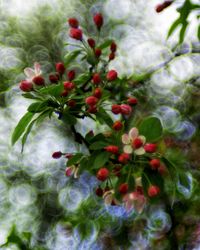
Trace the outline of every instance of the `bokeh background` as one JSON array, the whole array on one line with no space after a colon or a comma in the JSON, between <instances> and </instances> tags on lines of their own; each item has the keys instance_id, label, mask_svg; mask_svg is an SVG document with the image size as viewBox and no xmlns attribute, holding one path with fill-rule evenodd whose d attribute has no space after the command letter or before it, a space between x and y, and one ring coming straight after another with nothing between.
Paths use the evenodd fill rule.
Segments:
<instances>
[{"instance_id":1,"label":"bokeh background","mask_svg":"<svg viewBox=\"0 0 200 250\"><path fill-rule=\"evenodd\" d=\"M55 63L62 60L67 51L74 48L63 44L69 41L67 19L72 16L78 18L86 36L94 30L92 23L92 15L97 12L102 12L105 17L105 27L102 35L116 40L119 48L116 59L109 65L119 72L120 77L131 77L133 84L138 84L138 93L142 91L148 96L148 104L140 107L144 111L148 108L150 112L159 116L166 131L175 138L180 151L189 152L190 166L195 175L199 178L199 154L200 90L200 45L196 34L199 23L196 15L192 13L189 18L189 24L183 45L177 48L179 29L167 41L166 37L170 26L178 16L176 9L183 4L183 0L177 1L163 12L159 14L155 12L155 6L161 1L157 0L108 0L104 1L76 0L26 0L0 0L0 146L0 249L4 250L31 249L73 250L78 249L124 249L123 236L117 244L117 239L113 240L125 223L134 224L135 213L129 214L121 207L105 207L93 194L93 190L98 184L95 178L86 173L77 181L71 181L65 177L65 162L61 160L57 161L51 158L52 152L60 150L66 152L81 151L85 149L75 144L69 132L56 118L46 122L33 131L29 138L23 154L20 153L21 147L20 142L13 147L10 142L11 134L18 121L25 112L29 102L22 97L17 84L24 78L23 69L28 66L32 66L35 61L41 63L44 74L53 71ZM132 247L128 249L170 249L168 240L164 239L161 246L149 248L149 242L161 231L170 226L170 219L163 209L162 204L150 209L148 222L145 231L140 231L141 225L136 225L137 230L128 233ZM184 211L184 217L186 221L200 220L197 209L200 202L196 195L193 208L188 211ZM77 222L80 218L85 218L84 222L87 229L87 237L82 242L78 226L72 227L73 223ZM92 124L89 128L86 120L77 125L83 134L92 129L100 130L98 124ZM191 238L187 242L188 249L198 249L198 240ZM153 222L156 218L161 218L163 228L156 231ZM101 222L106 228L103 233L97 225L95 219ZM190 197L190 190L183 190L186 196ZM181 226L178 231L185 230ZM200 2L193 0L193 4Z\"/></svg>"}]
</instances>

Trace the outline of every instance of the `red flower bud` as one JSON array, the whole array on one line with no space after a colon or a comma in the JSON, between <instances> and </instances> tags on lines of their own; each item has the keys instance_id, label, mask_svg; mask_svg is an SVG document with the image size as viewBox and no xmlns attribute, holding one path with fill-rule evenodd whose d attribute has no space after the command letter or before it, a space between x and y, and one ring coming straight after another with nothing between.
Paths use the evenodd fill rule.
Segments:
<instances>
[{"instance_id":1,"label":"red flower bud","mask_svg":"<svg viewBox=\"0 0 200 250\"><path fill-rule=\"evenodd\" d=\"M54 152L52 155L52 158L57 159L61 157L62 156L62 152L60 151L56 151L58 152Z\"/></svg>"},{"instance_id":2,"label":"red flower bud","mask_svg":"<svg viewBox=\"0 0 200 250\"><path fill-rule=\"evenodd\" d=\"M56 64L56 71L61 75L63 75L65 72L65 67L63 63L61 62L60 62Z\"/></svg>"},{"instance_id":3,"label":"red flower bud","mask_svg":"<svg viewBox=\"0 0 200 250\"><path fill-rule=\"evenodd\" d=\"M98 99L97 98L93 96L90 96L85 99L86 104L90 105L91 106L96 105L98 101Z\"/></svg>"},{"instance_id":4,"label":"red flower bud","mask_svg":"<svg viewBox=\"0 0 200 250\"><path fill-rule=\"evenodd\" d=\"M78 28L79 24L78 20L75 18L69 18L68 21L69 26L73 28Z\"/></svg>"},{"instance_id":5,"label":"red flower bud","mask_svg":"<svg viewBox=\"0 0 200 250\"><path fill-rule=\"evenodd\" d=\"M143 141L139 138L137 138L133 140L132 145L133 148L136 149L140 148L143 144Z\"/></svg>"},{"instance_id":6,"label":"red flower bud","mask_svg":"<svg viewBox=\"0 0 200 250\"><path fill-rule=\"evenodd\" d=\"M67 104L68 104L68 106L72 108L76 106L76 101L74 100L69 100Z\"/></svg>"},{"instance_id":7,"label":"red flower bud","mask_svg":"<svg viewBox=\"0 0 200 250\"><path fill-rule=\"evenodd\" d=\"M118 154L119 150L119 147L114 145L110 145L103 148L108 152L112 153L113 154Z\"/></svg>"},{"instance_id":8,"label":"red flower bud","mask_svg":"<svg viewBox=\"0 0 200 250\"><path fill-rule=\"evenodd\" d=\"M97 107L95 105L91 105L93 106L90 106L87 110L88 113L95 114L97 113Z\"/></svg>"},{"instance_id":9,"label":"red flower bud","mask_svg":"<svg viewBox=\"0 0 200 250\"><path fill-rule=\"evenodd\" d=\"M137 99L133 97L129 97L127 101L128 104L131 105L136 105L138 103Z\"/></svg>"},{"instance_id":10,"label":"red flower bud","mask_svg":"<svg viewBox=\"0 0 200 250\"><path fill-rule=\"evenodd\" d=\"M113 172L115 176L120 177L121 173L120 175L120 172L122 168L121 166L118 166L114 167L113 171L111 172Z\"/></svg>"},{"instance_id":11,"label":"red flower bud","mask_svg":"<svg viewBox=\"0 0 200 250\"><path fill-rule=\"evenodd\" d=\"M159 187L155 185L151 185L148 189L148 193L149 197L153 197L157 196L160 192L160 188Z\"/></svg>"},{"instance_id":12,"label":"red flower bud","mask_svg":"<svg viewBox=\"0 0 200 250\"><path fill-rule=\"evenodd\" d=\"M90 38L87 40L87 41L89 45L91 48L95 48L95 44L96 44L94 39Z\"/></svg>"},{"instance_id":13,"label":"red flower bud","mask_svg":"<svg viewBox=\"0 0 200 250\"><path fill-rule=\"evenodd\" d=\"M30 82L26 80L22 80L24 81L21 81L19 87L22 91L27 92L31 92L29 91L33 90L33 84Z\"/></svg>"},{"instance_id":14,"label":"red flower bud","mask_svg":"<svg viewBox=\"0 0 200 250\"><path fill-rule=\"evenodd\" d=\"M82 40L82 34L83 36L82 31L82 30L78 28L71 28L70 31L69 36L74 39L78 40Z\"/></svg>"},{"instance_id":15,"label":"red flower bud","mask_svg":"<svg viewBox=\"0 0 200 250\"><path fill-rule=\"evenodd\" d=\"M45 84L45 81L43 77L41 76L35 76L32 81L36 84L36 85L41 86Z\"/></svg>"},{"instance_id":16,"label":"red flower bud","mask_svg":"<svg viewBox=\"0 0 200 250\"><path fill-rule=\"evenodd\" d=\"M157 146L158 145L149 143L145 145L144 148L147 153L154 153L156 150Z\"/></svg>"},{"instance_id":17,"label":"red flower bud","mask_svg":"<svg viewBox=\"0 0 200 250\"><path fill-rule=\"evenodd\" d=\"M161 164L158 169L158 172L163 176L167 175L168 173L168 171L165 165Z\"/></svg>"},{"instance_id":18,"label":"red flower bud","mask_svg":"<svg viewBox=\"0 0 200 250\"><path fill-rule=\"evenodd\" d=\"M95 55L98 59L100 57L102 53L101 49L97 48L96 47L94 54L95 52Z\"/></svg>"},{"instance_id":19,"label":"red flower bud","mask_svg":"<svg viewBox=\"0 0 200 250\"><path fill-rule=\"evenodd\" d=\"M160 160L158 159L152 159L149 163L151 167L152 170L155 170L159 168L160 166Z\"/></svg>"},{"instance_id":20,"label":"red flower bud","mask_svg":"<svg viewBox=\"0 0 200 250\"><path fill-rule=\"evenodd\" d=\"M109 61L114 60L115 56L115 53L113 52L109 54Z\"/></svg>"},{"instance_id":21,"label":"red flower bud","mask_svg":"<svg viewBox=\"0 0 200 250\"><path fill-rule=\"evenodd\" d=\"M122 194L126 194L128 191L128 184L126 183L124 183L120 185L118 190L120 190L118 191Z\"/></svg>"},{"instance_id":22,"label":"red flower bud","mask_svg":"<svg viewBox=\"0 0 200 250\"><path fill-rule=\"evenodd\" d=\"M118 131L122 129L123 127L123 123L120 121L115 121L112 127L114 130Z\"/></svg>"},{"instance_id":23,"label":"red flower bud","mask_svg":"<svg viewBox=\"0 0 200 250\"><path fill-rule=\"evenodd\" d=\"M97 13L97 14L93 16L93 20L97 28L100 30L103 24L103 17L101 13Z\"/></svg>"},{"instance_id":24,"label":"red flower bud","mask_svg":"<svg viewBox=\"0 0 200 250\"><path fill-rule=\"evenodd\" d=\"M103 189L99 187L100 188L97 188L95 192L97 196L102 197L103 195Z\"/></svg>"},{"instance_id":25,"label":"red flower bud","mask_svg":"<svg viewBox=\"0 0 200 250\"><path fill-rule=\"evenodd\" d=\"M72 70L68 72L67 75L69 81L70 81L74 80L75 76L75 72L76 71Z\"/></svg>"},{"instance_id":26,"label":"red flower bud","mask_svg":"<svg viewBox=\"0 0 200 250\"><path fill-rule=\"evenodd\" d=\"M132 113L132 109L131 106L130 106L126 104L122 104L120 105L121 109L121 113L125 115L130 115Z\"/></svg>"},{"instance_id":27,"label":"red flower bud","mask_svg":"<svg viewBox=\"0 0 200 250\"><path fill-rule=\"evenodd\" d=\"M97 85L101 82L101 78L99 74L97 73L95 73L92 78L93 83Z\"/></svg>"},{"instance_id":28,"label":"red flower bud","mask_svg":"<svg viewBox=\"0 0 200 250\"><path fill-rule=\"evenodd\" d=\"M71 82L64 82L64 89L70 91L75 88L75 84Z\"/></svg>"},{"instance_id":29,"label":"red flower bud","mask_svg":"<svg viewBox=\"0 0 200 250\"><path fill-rule=\"evenodd\" d=\"M94 96L99 99L101 98L102 94L102 90L100 88L96 88L94 91L93 96Z\"/></svg>"},{"instance_id":30,"label":"red flower bud","mask_svg":"<svg viewBox=\"0 0 200 250\"><path fill-rule=\"evenodd\" d=\"M117 79L118 75L116 71L114 70L110 70L107 74L106 78L107 78L108 81L113 81Z\"/></svg>"},{"instance_id":31,"label":"red flower bud","mask_svg":"<svg viewBox=\"0 0 200 250\"><path fill-rule=\"evenodd\" d=\"M173 1L166 1L162 3L157 5L155 8L156 12L159 13L161 12L166 8L171 5Z\"/></svg>"},{"instance_id":32,"label":"red flower bud","mask_svg":"<svg viewBox=\"0 0 200 250\"><path fill-rule=\"evenodd\" d=\"M59 79L59 76L55 74L56 75L51 74L50 76L49 74L49 81L52 83L58 83Z\"/></svg>"},{"instance_id":33,"label":"red flower bud","mask_svg":"<svg viewBox=\"0 0 200 250\"><path fill-rule=\"evenodd\" d=\"M168 0L163 3L163 4L165 8L166 8L172 4L174 2L171 0L168 1Z\"/></svg>"},{"instance_id":34,"label":"red flower bud","mask_svg":"<svg viewBox=\"0 0 200 250\"><path fill-rule=\"evenodd\" d=\"M117 48L117 46L115 42L113 41L110 46L111 53L112 52L116 52Z\"/></svg>"},{"instance_id":35,"label":"red flower bud","mask_svg":"<svg viewBox=\"0 0 200 250\"><path fill-rule=\"evenodd\" d=\"M119 162L125 164L129 161L130 157L130 155L126 153L123 153L119 155L118 160Z\"/></svg>"},{"instance_id":36,"label":"red flower bud","mask_svg":"<svg viewBox=\"0 0 200 250\"><path fill-rule=\"evenodd\" d=\"M65 153L65 158L69 159L73 157L73 154L71 153L67 153L66 155Z\"/></svg>"},{"instance_id":37,"label":"red flower bud","mask_svg":"<svg viewBox=\"0 0 200 250\"><path fill-rule=\"evenodd\" d=\"M64 89L60 95L63 97L66 97L67 96L69 92L65 89L65 91Z\"/></svg>"},{"instance_id":38,"label":"red flower bud","mask_svg":"<svg viewBox=\"0 0 200 250\"><path fill-rule=\"evenodd\" d=\"M121 112L121 106L117 104L113 104L112 107L112 112L115 114L120 114Z\"/></svg>"},{"instance_id":39,"label":"red flower bud","mask_svg":"<svg viewBox=\"0 0 200 250\"><path fill-rule=\"evenodd\" d=\"M108 178L109 174L109 170L106 168L102 168L98 170L100 171L97 172L97 179L101 181L104 181Z\"/></svg>"},{"instance_id":40,"label":"red flower bud","mask_svg":"<svg viewBox=\"0 0 200 250\"><path fill-rule=\"evenodd\" d=\"M70 176L71 176L73 172L73 168L71 167L67 167L65 171L65 175L69 177Z\"/></svg>"}]
</instances>

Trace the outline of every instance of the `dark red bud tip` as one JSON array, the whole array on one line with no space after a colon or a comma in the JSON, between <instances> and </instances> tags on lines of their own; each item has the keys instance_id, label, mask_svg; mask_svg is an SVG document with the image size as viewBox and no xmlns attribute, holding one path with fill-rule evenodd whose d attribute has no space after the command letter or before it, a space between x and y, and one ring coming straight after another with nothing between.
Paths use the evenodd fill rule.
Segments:
<instances>
[{"instance_id":1,"label":"dark red bud tip","mask_svg":"<svg viewBox=\"0 0 200 250\"><path fill-rule=\"evenodd\" d=\"M30 82L26 80L22 80L24 81L21 81L19 87L22 91L27 92L29 92L33 90L33 84Z\"/></svg>"},{"instance_id":2,"label":"dark red bud tip","mask_svg":"<svg viewBox=\"0 0 200 250\"><path fill-rule=\"evenodd\" d=\"M76 71L72 70L68 72L67 75L69 81L70 81L74 80L75 76L75 72Z\"/></svg>"},{"instance_id":3,"label":"dark red bud tip","mask_svg":"<svg viewBox=\"0 0 200 250\"><path fill-rule=\"evenodd\" d=\"M103 24L103 17L101 13L97 13L97 14L93 16L93 20L97 28L100 30Z\"/></svg>"},{"instance_id":4,"label":"dark red bud tip","mask_svg":"<svg viewBox=\"0 0 200 250\"><path fill-rule=\"evenodd\" d=\"M121 106L117 104L113 104L112 107L112 113L116 114L120 114L121 112Z\"/></svg>"},{"instance_id":5,"label":"dark red bud tip","mask_svg":"<svg viewBox=\"0 0 200 250\"><path fill-rule=\"evenodd\" d=\"M69 34L70 37L77 40L82 40L82 35L83 37L82 30L78 28L71 28Z\"/></svg>"},{"instance_id":6,"label":"dark red bud tip","mask_svg":"<svg viewBox=\"0 0 200 250\"><path fill-rule=\"evenodd\" d=\"M155 185L151 185L148 189L148 195L149 197L153 197L157 196L160 192L160 188L159 187Z\"/></svg>"},{"instance_id":7,"label":"dark red bud tip","mask_svg":"<svg viewBox=\"0 0 200 250\"><path fill-rule=\"evenodd\" d=\"M157 146L158 145L149 143L145 145L144 148L147 153L154 153L156 151L157 147Z\"/></svg>"},{"instance_id":8,"label":"dark red bud tip","mask_svg":"<svg viewBox=\"0 0 200 250\"><path fill-rule=\"evenodd\" d=\"M98 170L100 171L97 172L97 179L101 181L104 181L108 178L109 174L109 170L106 168L102 168Z\"/></svg>"},{"instance_id":9,"label":"dark red bud tip","mask_svg":"<svg viewBox=\"0 0 200 250\"><path fill-rule=\"evenodd\" d=\"M138 101L137 99L133 97L129 97L127 101L128 104L131 105L135 105L139 102Z\"/></svg>"},{"instance_id":10,"label":"dark red bud tip","mask_svg":"<svg viewBox=\"0 0 200 250\"><path fill-rule=\"evenodd\" d=\"M56 64L56 71L61 75L63 75L65 72L65 67L63 63L61 62L57 63Z\"/></svg>"},{"instance_id":11,"label":"dark red bud tip","mask_svg":"<svg viewBox=\"0 0 200 250\"><path fill-rule=\"evenodd\" d=\"M68 106L72 108L76 106L76 101L74 100L69 100L67 104L68 104Z\"/></svg>"},{"instance_id":12,"label":"dark red bud tip","mask_svg":"<svg viewBox=\"0 0 200 250\"><path fill-rule=\"evenodd\" d=\"M63 86L64 84L64 89L68 91L70 91L74 89L75 88L75 84L71 82L64 82Z\"/></svg>"},{"instance_id":13,"label":"dark red bud tip","mask_svg":"<svg viewBox=\"0 0 200 250\"><path fill-rule=\"evenodd\" d=\"M56 151L58 152L54 152L52 155L52 158L57 159L61 157L62 156L62 152L60 151Z\"/></svg>"},{"instance_id":14,"label":"dark red bud tip","mask_svg":"<svg viewBox=\"0 0 200 250\"><path fill-rule=\"evenodd\" d=\"M111 53L112 51L113 53L116 52L117 48L117 46L115 42L113 41L110 46Z\"/></svg>"},{"instance_id":15,"label":"dark red bud tip","mask_svg":"<svg viewBox=\"0 0 200 250\"><path fill-rule=\"evenodd\" d=\"M108 152L112 153L113 154L118 154L119 150L119 147L114 145L110 145L103 148Z\"/></svg>"},{"instance_id":16,"label":"dark red bud tip","mask_svg":"<svg viewBox=\"0 0 200 250\"><path fill-rule=\"evenodd\" d=\"M49 75L49 81L52 83L58 83L59 79L59 76L55 74L56 75L51 74L53 75Z\"/></svg>"},{"instance_id":17,"label":"dark red bud tip","mask_svg":"<svg viewBox=\"0 0 200 250\"><path fill-rule=\"evenodd\" d=\"M98 59L100 57L102 53L101 49L97 48L96 47L94 54L95 52L95 55Z\"/></svg>"},{"instance_id":18,"label":"dark red bud tip","mask_svg":"<svg viewBox=\"0 0 200 250\"><path fill-rule=\"evenodd\" d=\"M39 86L41 86L45 84L45 81L43 77L41 76L35 76L32 81L34 81L32 82Z\"/></svg>"},{"instance_id":19,"label":"dark red bud tip","mask_svg":"<svg viewBox=\"0 0 200 250\"><path fill-rule=\"evenodd\" d=\"M95 73L92 78L92 82L97 85L101 82L101 78L99 74L97 73Z\"/></svg>"},{"instance_id":20,"label":"dark red bud tip","mask_svg":"<svg viewBox=\"0 0 200 250\"><path fill-rule=\"evenodd\" d=\"M131 114L133 110L131 106L126 104L122 104L120 105L121 109L121 113L125 115L130 115Z\"/></svg>"},{"instance_id":21,"label":"dark red bud tip","mask_svg":"<svg viewBox=\"0 0 200 250\"><path fill-rule=\"evenodd\" d=\"M130 159L130 155L126 153L123 153L119 155L118 160L120 163L126 164Z\"/></svg>"},{"instance_id":22,"label":"dark red bud tip","mask_svg":"<svg viewBox=\"0 0 200 250\"><path fill-rule=\"evenodd\" d=\"M116 71L115 70L111 70L107 73L106 77L108 81L113 81L117 79L118 75Z\"/></svg>"},{"instance_id":23,"label":"dark red bud tip","mask_svg":"<svg viewBox=\"0 0 200 250\"><path fill-rule=\"evenodd\" d=\"M91 105L87 110L88 113L95 114L98 112L96 105Z\"/></svg>"},{"instance_id":24,"label":"dark red bud tip","mask_svg":"<svg viewBox=\"0 0 200 250\"><path fill-rule=\"evenodd\" d=\"M78 28L79 24L78 20L75 18L69 18L68 21L69 26L73 28Z\"/></svg>"},{"instance_id":25,"label":"dark red bud tip","mask_svg":"<svg viewBox=\"0 0 200 250\"><path fill-rule=\"evenodd\" d=\"M97 104L98 100L99 99L93 96L90 96L85 99L85 103L92 106Z\"/></svg>"},{"instance_id":26,"label":"dark red bud tip","mask_svg":"<svg viewBox=\"0 0 200 250\"><path fill-rule=\"evenodd\" d=\"M119 192L122 194L126 194L128 191L128 184L126 183L124 183L120 185L119 188Z\"/></svg>"},{"instance_id":27,"label":"dark red bud tip","mask_svg":"<svg viewBox=\"0 0 200 250\"><path fill-rule=\"evenodd\" d=\"M151 167L152 170L157 170L160 166L160 160L158 159L152 159L149 163Z\"/></svg>"},{"instance_id":28,"label":"dark red bud tip","mask_svg":"<svg viewBox=\"0 0 200 250\"><path fill-rule=\"evenodd\" d=\"M87 40L89 46L92 48L96 48L95 47L96 44L94 39L90 38Z\"/></svg>"},{"instance_id":29,"label":"dark red bud tip","mask_svg":"<svg viewBox=\"0 0 200 250\"><path fill-rule=\"evenodd\" d=\"M73 154L71 153L67 153L66 155L65 153L65 158L69 159L73 157Z\"/></svg>"},{"instance_id":30,"label":"dark red bud tip","mask_svg":"<svg viewBox=\"0 0 200 250\"><path fill-rule=\"evenodd\" d=\"M101 98L102 94L102 90L100 88L96 88L93 93L93 96L99 99Z\"/></svg>"},{"instance_id":31,"label":"dark red bud tip","mask_svg":"<svg viewBox=\"0 0 200 250\"><path fill-rule=\"evenodd\" d=\"M104 192L103 193L103 189L99 187L100 188L97 188L95 192L97 196L102 197Z\"/></svg>"},{"instance_id":32,"label":"dark red bud tip","mask_svg":"<svg viewBox=\"0 0 200 250\"><path fill-rule=\"evenodd\" d=\"M115 121L112 127L115 131L120 131L123 127L123 123L120 121Z\"/></svg>"},{"instance_id":33,"label":"dark red bud tip","mask_svg":"<svg viewBox=\"0 0 200 250\"><path fill-rule=\"evenodd\" d=\"M115 56L115 53L113 52L109 54L109 61L114 60Z\"/></svg>"}]
</instances>

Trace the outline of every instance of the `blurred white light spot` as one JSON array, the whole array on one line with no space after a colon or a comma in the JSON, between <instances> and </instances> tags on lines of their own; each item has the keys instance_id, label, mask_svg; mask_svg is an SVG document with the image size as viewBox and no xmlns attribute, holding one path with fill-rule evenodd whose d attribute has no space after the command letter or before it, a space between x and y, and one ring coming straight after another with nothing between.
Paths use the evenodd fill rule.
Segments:
<instances>
[{"instance_id":1,"label":"blurred white light spot","mask_svg":"<svg viewBox=\"0 0 200 250\"><path fill-rule=\"evenodd\" d=\"M118 20L126 18L131 12L132 8L132 4L130 0L108 0L104 8L108 15L110 15L110 13L112 13L111 17L114 19Z\"/></svg>"}]
</instances>

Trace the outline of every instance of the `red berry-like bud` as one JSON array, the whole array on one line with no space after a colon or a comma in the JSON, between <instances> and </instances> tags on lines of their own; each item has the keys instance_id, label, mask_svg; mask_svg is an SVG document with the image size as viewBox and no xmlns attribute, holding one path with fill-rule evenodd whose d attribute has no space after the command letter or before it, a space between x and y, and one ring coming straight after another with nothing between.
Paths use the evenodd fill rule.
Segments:
<instances>
[{"instance_id":1,"label":"red berry-like bud","mask_svg":"<svg viewBox=\"0 0 200 250\"><path fill-rule=\"evenodd\" d=\"M51 74L50 76L49 74L49 81L52 83L58 83L59 79L59 76L55 74L56 75Z\"/></svg>"},{"instance_id":2,"label":"red berry-like bud","mask_svg":"<svg viewBox=\"0 0 200 250\"><path fill-rule=\"evenodd\" d=\"M132 146L134 149L138 149L139 148L143 145L143 141L139 138L137 138L132 141Z\"/></svg>"},{"instance_id":3,"label":"red berry-like bud","mask_svg":"<svg viewBox=\"0 0 200 250\"><path fill-rule=\"evenodd\" d=\"M95 192L97 196L102 197L103 195L103 189L99 187L100 188L97 188Z\"/></svg>"},{"instance_id":4,"label":"red berry-like bud","mask_svg":"<svg viewBox=\"0 0 200 250\"><path fill-rule=\"evenodd\" d=\"M114 70L110 70L107 74L106 78L107 78L108 81L113 81L117 79L118 75L116 71Z\"/></svg>"},{"instance_id":5,"label":"red berry-like bud","mask_svg":"<svg viewBox=\"0 0 200 250\"><path fill-rule=\"evenodd\" d=\"M167 1L166 0L163 4L165 8L166 8L172 4L174 2L171 0Z\"/></svg>"},{"instance_id":6,"label":"red berry-like bud","mask_svg":"<svg viewBox=\"0 0 200 250\"><path fill-rule=\"evenodd\" d=\"M95 24L98 29L102 29L101 28L103 24L103 17L101 13L97 13L97 14L93 16L93 20Z\"/></svg>"},{"instance_id":7,"label":"red berry-like bud","mask_svg":"<svg viewBox=\"0 0 200 250\"><path fill-rule=\"evenodd\" d=\"M74 100L69 100L67 104L68 104L68 106L72 108L76 106L76 101Z\"/></svg>"},{"instance_id":8,"label":"red berry-like bud","mask_svg":"<svg viewBox=\"0 0 200 250\"><path fill-rule=\"evenodd\" d=\"M54 152L52 155L52 158L57 159L61 157L62 156L62 152L60 151L56 151L58 152Z\"/></svg>"},{"instance_id":9,"label":"red berry-like bud","mask_svg":"<svg viewBox=\"0 0 200 250\"><path fill-rule=\"evenodd\" d=\"M127 101L128 104L131 105L135 105L139 102L138 101L137 99L133 97L129 97Z\"/></svg>"},{"instance_id":10,"label":"red berry-like bud","mask_svg":"<svg viewBox=\"0 0 200 250\"><path fill-rule=\"evenodd\" d=\"M98 59L100 57L102 53L101 49L97 48L96 47L94 54L95 52L95 55Z\"/></svg>"},{"instance_id":11,"label":"red berry-like bud","mask_svg":"<svg viewBox=\"0 0 200 250\"><path fill-rule=\"evenodd\" d=\"M97 104L98 100L97 98L93 96L90 96L85 99L86 104L91 105L92 106Z\"/></svg>"},{"instance_id":12,"label":"red berry-like bud","mask_svg":"<svg viewBox=\"0 0 200 250\"><path fill-rule=\"evenodd\" d=\"M71 167L67 167L65 171L65 175L69 177L70 176L71 176L73 172L73 168Z\"/></svg>"},{"instance_id":13,"label":"red berry-like bud","mask_svg":"<svg viewBox=\"0 0 200 250\"><path fill-rule=\"evenodd\" d=\"M139 194L143 195L144 191L143 193L143 188L141 186L137 186L136 188L136 192Z\"/></svg>"},{"instance_id":14,"label":"red berry-like bud","mask_svg":"<svg viewBox=\"0 0 200 250\"><path fill-rule=\"evenodd\" d=\"M64 82L64 89L70 91L75 88L75 84L71 82Z\"/></svg>"},{"instance_id":15,"label":"red berry-like bud","mask_svg":"<svg viewBox=\"0 0 200 250\"><path fill-rule=\"evenodd\" d=\"M64 89L60 95L63 97L66 97L67 96L69 92L65 89L65 91Z\"/></svg>"},{"instance_id":16,"label":"red berry-like bud","mask_svg":"<svg viewBox=\"0 0 200 250\"><path fill-rule=\"evenodd\" d=\"M152 159L149 163L151 167L152 170L155 170L159 168L160 166L160 160L158 159Z\"/></svg>"},{"instance_id":17,"label":"red berry-like bud","mask_svg":"<svg viewBox=\"0 0 200 250\"><path fill-rule=\"evenodd\" d=\"M158 169L158 172L163 176L167 175L168 173L168 171L165 165L161 164Z\"/></svg>"},{"instance_id":18,"label":"red berry-like bud","mask_svg":"<svg viewBox=\"0 0 200 250\"><path fill-rule=\"evenodd\" d=\"M97 73L95 73L92 78L93 83L97 85L101 82L101 78L99 74Z\"/></svg>"},{"instance_id":19,"label":"red berry-like bud","mask_svg":"<svg viewBox=\"0 0 200 250\"><path fill-rule=\"evenodd\" d=\"M162 4L158 4L155 8L156 12L159 13L163 11L164 9L165 8L163 2Z\"/></svg>"},{"instance_id":20,"label":"red berry-like bud","mask_svg":"<svg viewBox=\"0 0 200 250\"><path fill-rule=\"evenodd\" d=\"M113 171L111 172L113 172L115 176L120 177L121 173L120 175L120 172L122 168L121 166L118 166L114 167Z\"/></svg>"},{"instance_id":21,"label":"red berry-like bud","mask_svg":"<svg viewBox=\"0 0 200 250\"><path fill-rule=\"evenodd\" d=\"M91 48L95 48L95 46L96 44L94 39L91 38L90 37L87 41L89 45Z\"/></svg>"},{"instance_id":22,"label":"red berry-like bud","mask_svg":"<svg viewBox=\"0 0 200 250\"><path fill-rule=\"evenodd\" d=\"M110 46L111 53L112 52L116 52L117 48L117 46L115 42L113 41Z\"/></svg>"},{"instance_id":23,"label":"red berry-like bud","mask_svg":"<svg viewBox=\"0 0 200 250\"><path fill-rule=\"evenodd\" d=\"M119 162L125 164L129 161L130 157L130 155L126 153L123 153L119 155L118 160Z\"/></svg>"},{"instance_id":24,"label":"red berry-like bud","mask_svg":"<svg viewBox=\"0 0 200 250\"><path fill-rule=\"evenodd\" d=\"M112 107L112 112L115 114L120 114L121 112L121 106L117 104L113 104Z\"/></svg>"},{"instance_id":25,"label":"red berry-like bud","mask_svg":"<svg viewBox=\"0 0 200 250\"><path fill-rule=\"evenodd\" d=\"M69 18L68 21L69 26L73 28L78 28L79 24L78 20L75 18Z\"/></svg>"},{"instance_id":26,"label":"red berry-like bud","mask_svg":"<svg viewBox=\"0 0 200 250\"><path fill-rule=\"evenodd\" d=\"M73 157L73 154L71 153L67 153L66 155L65 153L65 158L69 159Z\"/></svg>"},{"instance_id":27,"label":"red berry-like bud","mask_svg":"<svg viewBox=\"0 0 200 250\"><path fill-rule=\"evenodd\" d=\"M104 181L108 178L109 174L109 170L106 168L102 168L98 170L100 171L97 172L97 179L101 181Z\"/></svg>"},{"instance_id":28,"label":"red berry-like bud","mask_svg":"<svg viewBox=\"0 0 200 250\"><path fill-rule=\"evenodd\" d=\"M132 107L130 105L124 104L122 104L120 105L121 109L121 113L125 115L130 115L132 112Z\"/></svg>"},{"instance_id":29,"label":"red berry-like bud","mask_svg":"<svg viewBox=\"0 0 200 250\"><path fill-rule=\"evenodd\" d=\"M154 153L156 151L157 147L157 146L158 145L149 143L145 145L144 148L147 153Z\"/></svg>"},{"instance_id":30,"label":"red berry-like bud","mask_svg":"<svg viewBox=\"0 0 200 250\"><path fill-rule=\"evenodd\" d=\"M90 106L87 110L87 112L92 114L96 114L97 112L98 111L96 106L94 105Z\"/></svg>"},{"instance_id":31,"label":"red berry-like bud","mask_svg":"<svg viewBox=\"0 0 200 250\"><path fill-rule=\"evenodd\" d=\"M41 76L35 76L32 81L36 84L36 85L41 86L45 84L45 81L43 77Z\"/></svg>"},{"instance_id":32,"label":"red berry-like bud","mask_svg":"<svg viewBox=\"0 0 200 250\"><path fill-rule=\"evenodd\" d=\"M72 70L68 72L67 75L69 81L70 81L74 80L75 76L75 72L76 71Z\"/></svg>"},{"instance_id":33,"label":"red berry-like bud","mask_svg":"<svg viewBox=\"0 0 200 250\"><path fill-rule=\"evenodd\" d=\"M103 148L108 152L112 153L113 154L118 154L119 150L119 147L114 145L110 145Z\"/></svg>"},{"instance_id":34,"label":"red berry-like bud","mask_svg":"<svg viewBox=\"0 0 200 250\"><path fill-rule=\"evenodd\" d=\"M56 71L61 75L63 75L65 72L65 67L63 63L61 62L60 62L56 64Z\"/></svg>"},{"instance_id":35,"label":"red berry-like bud","mask_svg":"<svg viewBox=\"0 0 200 250\"><path fill-rule=\"evenodd\" d=\"M119 131L123 128L123 123L120 121L115 121L112 127L114 130Z\"/></svg>"},{"instance_id":36,"label":"red berry-like bud","mask_svg":"<svg viewBox=\"0 0 200 250\"><path fill-rule=\"evenodd\" d=\"M118 191L122 194L126 194L128 191L128 184L126 183L124 183L120 185L118 190L120 190Z\"/></svg>"},{"instance_id":37,"label":"red berry-like bud","mask_svg":"<svg viewBox=\"0 0 200 250\"><path fill-rule=\"evenodd\" d=\"M100 88L96 88L94 91L93 96L94 96L99 99L101 98L102 94L102 90Z\"/></svg>"},{"instance_id":38,"label":"red berry-like bud","mask_svg":"<svg viewBox=\"0 0 200 250\"><path fill-rule=\"evenodd\" d=\"M21 81L19 87L22 91L27 92L31 92L29 91L33 90L33 84L30 82L26 80L22 80L24 81Z\"/></svg>"},{"instance_id":39,"label":"red berry-like bud","mask_svg":"<svg viewBox=\"0 0 200 250\"><path fill-rule=\"evenodd\" d=\"M114 60L115 56L115 53L113 52L109 54L109 61Z\"/></svg>"},{"instance_id":40,"label":"red berry-like bud","mask_svg":"<svg viewBox=\"0 0 200 250\"><path fill-rule=\"evenodd\" d=\"M160 192L160 188L159 187L155 185L151 185L148 189L148 193L149 197L153 197L157 196Z\"/></svg>"},{"instance_id":41,"label":"red berry-like bud","mask_svg":"<svg viewBox=\"0 0 200 250\"><path fill-rule=\"evenodd\" d=\"M70 37L77 40L82 40L82 35L83 37L82 30L78 28L71 28L69 34Z\"/></svg>"}]
</instances>

